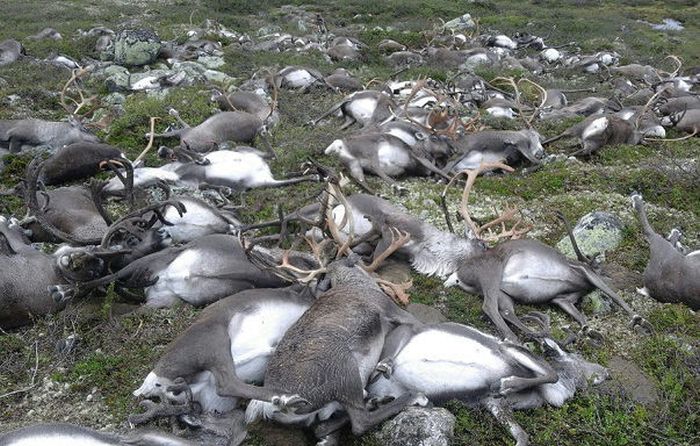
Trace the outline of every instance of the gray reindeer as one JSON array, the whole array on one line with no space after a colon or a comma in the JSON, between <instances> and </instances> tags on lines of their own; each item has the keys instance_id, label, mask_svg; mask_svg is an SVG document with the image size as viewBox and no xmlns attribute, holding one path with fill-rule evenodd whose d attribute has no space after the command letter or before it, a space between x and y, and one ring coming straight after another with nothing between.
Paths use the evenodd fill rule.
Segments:
<instances>
[{"instance_id":1,"label":"gray reindeer","mask_svg":"<svg viewBox=\"0 0 700 446\"><path fill-rule=\"evenodd\" d=\"M607 371L601 366L586 361L578 355L565 352L551 339L543 338L542 346L548 354L548 361L539 358L522 346L502 341L469 326L449 322L437 325L417 327L399 326L387 336L377 372L367 390L373 401L400 397L408 392L422 392L430 401L438 404L457 399L472 407L482 406L489 410L499 423L507 428L516 441L516 446L527 446L528 436L512 416L512 409L529 409L548 404L558 407L573 396L577 389L586 388L590 380L597 385L607 377Z\"/></svg>"},{"instance_id":2,"label":"gray reindeer","mask_svg":"<svg viewBox=\"0 0 700 446\"><path fill-rule=\"evenodd\" d=\"M679 248L680 231L674 228L667 240L655 232L648 221L643 200L640 194L636 193L631 196L632 203L642 227L642 231L650 246L651 257L644 271L644 285L649 295L655 299L662 302L684 303L695 310L700 309L700 250L688 253Z\"/></svg>"},{"instance_id":3,"label":"gray reindeer","mask_svg":"<svg viewBox=\"0 0 700 446\"><path fill-rule=\"evenodd\" d=\"M549 335L531 331L515 313L514 301L531 304L554 303L580 324L583 332L596 337L601 335L588 329L586 317L574 306L580 299L594 289L599 289L632 316L632 325L640 325L647 329L651 328L647 322L633 311L601 278L594 263L581 253L567 223L567 229L579 261L569 259L553 248L534 239L510 239L465 260L457 270L445 282L446 286L458 286L468 292L484 296L483 310L504 337L511 342L519 342L517 337L506 322L511 324L530 336ZM493 165L482 165L479 169L466 171L468 177L460 208L467 229L478 237L484 237L483 232L490 224L479 227L472 220L467 209L468 197L477 175L482 171L497 166L508 167L500 163ZM513 235L518 238L523 232L517 230L520 220L511 229L502 235ZM513 213L506 211L500 221L507 221L506 216ZM536 312L531 315L541 320L541 314Z\"/></svg>"},{"instance_id":4,"label":"gray reindeer","mask_svg":"<svg viewBox=\"0 0 700 446\"><path fill-rule=\"evenodd\" d=\"M380 356L385 336L395 324L417 324L417 320L393 303L367 271L375 270L380 262L374 262L363 270L356 255L351 253L348 258L341 258L313 271L306 271L305 281L309 281L324 272L330 277L331 289L318 297L311 307L285 334L270 360L265 377L265 386L287 393L297 394L309 403L292 413L281 409L273 403L251 400L245 416L249 422L265 418L288 424L317 425L316 436L326 439L349 420L354 434L360 435L370 428L415 402L425 403L424 397L409 392L371 412L365 407L364 390ZM409 239L404 233L393 240L382 258L394 251ZM337 252L343 253L346 245L339 241L341 246ZM286 270L303 274L302 269ZM339 417L330 419L335 412L340 412Z\"/></svg>"}]
</instances>

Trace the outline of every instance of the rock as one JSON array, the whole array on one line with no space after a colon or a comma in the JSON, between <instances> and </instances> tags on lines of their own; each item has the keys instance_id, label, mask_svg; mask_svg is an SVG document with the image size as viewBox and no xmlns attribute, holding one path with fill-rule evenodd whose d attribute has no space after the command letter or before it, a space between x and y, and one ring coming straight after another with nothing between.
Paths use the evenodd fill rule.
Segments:
<instances>
[{"instance_id":1,"label":"rock","mask_svg":"<svg viewBox=\"0 0 700 446\"><path fill-rule=\"evenodd\" d=\"M113 92L127 92L130 88L130 74L127 68L117 65L111 65L104 69L103 73L106 77L105 82L108 91Z\"/></svg>"},{"instance_id":2,"label":"rock","mask_svg":"<svg viewBox=\"0 0 700 446\"><path fill-rule=\"evenodd\" d=\"M24 49L21 43L13 39L9 39L4 41L0 42L0 66L8 65L14 62L19 59L22 54L24 53Z\"/></svg>"},{"instance_id":3,"label":"rock","mask_svg":"<svg viewBox=\"0 0 700 446\"><path fill-rule=\"evenodd\" d=\"M618 246L622 239L622 230L623 226L620 220L616 216L605 212L597 211L588 214L582 217L573 229L573 233L579 247L585 256L591 257L598 254L602 254L604 259L605 252L613 250ZM571 258L576 258L575 252L567 235L556 246L562 253Z\"/></svg>"},{"instance_id":4,"label":"rock","mask_svg":"<svg viewBox=\"0 0 700 446\"><path fill-rule=\"evenodd\" d=\"M150 71L139 73L135 73L130 76L130 89L136 91L157 89L161 88L161 79L168 77L171 73L165 70L150 70Z\"/></svg>"},{"instance_id":5,"label":"rock","mask_svg":"<svg viewBox=\"0 0 700 446\"><path fill-rule=\"evenodd\" d=\"M26 37L29 40L42 40L46 39L55 40L62 40L61 34L53 28L47 27L42 30L36 34L31 36Z\"/></svg>"},{"instance_id":6,"label":"rock","mask_svg":"<svg viewBox=\"0 0 700 446\"><path fill-rule=\"evenodd\" d=\"M104 97L102 101L107 104L114 106L120 106L124 104L126 100L126 96L123 94L116 92L114 92Z\"/></svg>"},{"instance_id":7,"label":"rock","mask_svg":"<svg viewBox=\"0 0 700 446\"><path fill-rule=\"evenodd\" d=\"M126 29L119 32L116 37L114 44L114 60L116 64L128 66L141 66L153 63L157 58L161 48L162 44L158 36L152 31L148 29Z\"/></svg>"},{"instance_id":8,"label":"rock","mask_svg":"<svg viewBox=\"0 0 700 446\"><path fill-rule=\"evenodd\" d=\"M608 368L612 378L607 386L617 387L620 390L632 400L637 403L645 405L652 405L659 401L659 397L658 386L634 363L628 360L618 356L613 356L608 363Z\"/></svg>"},{"instance_id":9,"label":"rock","mask_svg":"<svg viewBox=\"0 0 700 446\"><path fill-rule=\"evenodd\" d=\"M257 30L257 35L260 36L265 36L270 35L276 33L281 33L282 31L281 27L276 25L271 25L263 27L262 27Z\"/></svg>"},{"instance_id":10,"label":"rock","mask_svg":"<svg viewBox=\"0 0 700 446\"><path fill-rule=\"evenodd\" d=\"M449 445L453 434L456 419L454 415L444 408L432 408L410 407L400 413L394 418L384 423L380 431L374 435L382 446L444 446Z\"/></svg>"},{"instance_id":11,"label":"rock","mask_svg":"<svg viewBox=\"0 0 700 446\"><path fill-rule=\"evenodd\" d=\"M449 30L465 30L474 28L476 25L470 13L466 13L460 17L458 17L445 23L444 27Z\"/></svg>"},{"instance_id":12,"label":"rock","mask_svg":"<svg viewBox=\"0 0 700 446\"><path fill-rule=\"evenodd\" d=\"M201 64L208 69L216 69L226 64L222 57L210 56L200 56L196 61Z\"/></svg>"},{"instance_id":13,"label":"rock","mask_svg":"<svg viewBox=\"0 0 700 446\"><path fill-rule=\"evenodd\" d=\"M420 321L426 324L437 324L449 321L442 312L428 305L417 303L411 303L405 309L414 316Z\"/></svg>"}]
</instances>

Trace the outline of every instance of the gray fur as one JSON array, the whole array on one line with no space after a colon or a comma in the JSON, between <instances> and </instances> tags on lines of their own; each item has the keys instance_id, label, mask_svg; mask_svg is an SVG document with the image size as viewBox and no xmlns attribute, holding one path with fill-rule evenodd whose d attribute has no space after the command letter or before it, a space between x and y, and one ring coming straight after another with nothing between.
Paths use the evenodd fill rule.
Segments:
<instances>
[{"instance_id":1,"label":"gray fur","mask_svg":"<svg viewBox=\"0 0 700 446\"><path fill-rule=\"evenodd\" d=\"M506 322L511 324L530 336L538 335L526 327L515 313L514 301L526 304L554 303L577 321L583 328L587 328L587 319L574 305L581 298L596 288L612 299L637 321L642 319L633 313L632 309L611 289L589 265L567 258L554 249L536 240L528 239L509 240L468 259L445 283L446 286L457 285L469 292L484 296L483 310L496 326L504 338L512 342L518 342L518 339Z\"/></svg>"},{"instance_id":2,"label":"gray fur","mask_svg":"<svg viewBox=\"0 0 700 446\"><path fill-rule=\"evenodd\" d=\"M0 148L5 147L15 154L25 147L32 147L44 145L54 149L58 149L66 145L80 142L99 143L99 139L94 135L88 132L78 122L57 122L34 119L25 119L21 120L10 120L0 121Z\"/></svg>"},{"instance_id":3,"label":"gray fur","mask_svg":"<svg viewBox=\"0 0 700 446\"><path fill-rule=\"evenodd\" d=\"M331 278L332 288L320 296L306 313L287 331L269 362L265 379L265 387L280 390L288 394L297 394L309 402L302 412L290 414L279 411L274 405L252 402L247 411L246 418L251 422L264 414L282 422L313 423L326 419L335 411L342 408L348 415L354 434L360 435L376 424L397 413L414 399L415 395L408 393L372 412L366 409L364 399L364 389L380 355L386 333L397 323L417 324L415 319L391 301L368 274L354 265L352 259L342 259L328 265L327 270Z\"/></svg>"},{"instance_id":4,"label":"gray fur","mask_svg":"<svg viewBox=\"0 0 700 446\"><path fill-rule=\"evenodd\" d=\"M544 340L545 347L553 352L549 362L536 357L525 348L499 340L468 326L454 323L444 323L439 325L410 328L401 326L388 335L378 370L384 375L368 387L371 397L380 399L390 396L396 397L410 391L423 393L433 402L442 403L455 399L460 400L471 407L481 406L487 408L511 433L519 446L525 446L528 442L528 436L509 414L511 409L529 409L548 404L558 407L573 396L577 389L586 388L590 379L597 384L607 377L607 371L601 366L586 361L578 355L565 352L549 339Z\"/></svg>"},{"instance_id":5,"label":"gray fur","mask_svg":"<svg viewBox=\"0 0 700 446\"><path fill-rule=\"evenodd\" d=\"M540 141L541 137L535 130L526 129L517 131L488 130L466 135L454 142L460 155L447 165L446 170L452 173L456 173L466 169L477 169L481 163L495 162L503 159L509 165L525 159L534 164L539 164L544 156L544 150Z\"/></svg>"},{"instance_id":6,"label":"gray fur","mask_svg":"<svg viewBox=\"0 0 700 446\"><path fill-rule=\"evenodd\" d=\"M140 388L134 391L134 395L148 398L155 397L182 404L185 393L174 394L167 388L181 377L191 388L193 399L198 402L204 412L213 411L224 412L235 407L237 398L249 399L253 398L269 400L273 394L266 393L266 389L250 385L262 383L268 359L287 330L312 303L314 298L308 289L292 288L246 290L225 298L207 307L189 328L172 341ZM251 338L243 341L247 351L240 353L246 357L232 357L237 340L232 336ZM246 318L257 320L262 317L258 333L234 331L238 329L250 329L245 323ZM267 320L264 311L274 312L276 308L278 312L289 313L278 315L277 319L269 315ZM213 383L202 384L205 371L212 375ZM269 327L277 321L284 324Z\"/></svg>"},{"instance_id":7,"label":"gray fur","mask_svg":"<svg viewBox=\"0 0 700 446\"><path fill-rule=\"evenodd\" d=\"M683 303L695 310L700 309L700 250L686 255L678 251L674 245L653 230L647 218L643 201L640 194L632 194L632 203L642 227L642 231L650 246L650 259L644 271L644 285L647 289L650 296L661 302Z\"/></svg>"}]
</instances>

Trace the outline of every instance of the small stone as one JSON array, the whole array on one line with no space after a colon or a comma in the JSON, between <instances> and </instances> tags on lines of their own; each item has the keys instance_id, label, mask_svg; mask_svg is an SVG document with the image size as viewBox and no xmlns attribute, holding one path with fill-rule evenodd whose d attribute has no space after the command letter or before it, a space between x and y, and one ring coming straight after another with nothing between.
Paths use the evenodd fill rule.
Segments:
<instances>
[{"instance_id":1,"label":"small stone","mask_svg":"<svg viewBox=\"0 0 700 446\"><path fill-rule=\"evenodd\" d=\"M113 92L124 92L129 90L130 86L130 74L127 68L117 65L111 65L104 69L103 73L106 77L105 82L108 91Z\"/></svg>"},{"instance_id":2,"label":"small stone","mask_svg":"<svg viewBox=\"0 0 700 446\"><path fill-rule=\"evenodd\" d=\"M444 408L433 408L409 407L400 413L394 418L384 423L380 431L374 435L382 446L448 446L453 435L456 417Z\"/></svg>"}]
</instances>

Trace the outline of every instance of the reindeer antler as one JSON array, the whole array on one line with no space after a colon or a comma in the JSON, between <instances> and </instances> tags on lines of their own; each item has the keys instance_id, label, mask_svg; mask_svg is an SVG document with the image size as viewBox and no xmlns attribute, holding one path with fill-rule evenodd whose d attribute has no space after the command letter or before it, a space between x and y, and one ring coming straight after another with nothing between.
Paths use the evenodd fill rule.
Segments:
<instances>
[{"instance_id":1,"label":"reindeer antler","mask_svg":"<svg viewBox=\"0 0 700 446\"><path fill-rule=\"evenodd\" d=\"M467 180L462 195L459 212L463 219L467 229L471 231L475 237L485 241L496 241L502 238L519 238L532 229L531 225L524 225L521 218L515 219L520 210L514 207L506 206L505 210L495 219L480 226L473 221L468 210L468 201L471 190L479 174L485 171L496 169L500 169L508 172L514 172L513 168L501 162L493 163L481 163L477 169L470 169L457 173L446 186L442 194L443 208L448 225L452 230L452 227L446 207L446 193L450 186L462 175L467 175ZM491 232L491 228L498 225L501 225L501 232L494 234ZM506 229L506 222L516 220L510 229ZM489 235L484 237L483 233L485 230L489 230Z\"/></svg>"},{"instance_id":2,"label":"reindeer antler","mask_svg":"<svg viewBox=\"0 0 700 446\"><path fill-rule=\"evenodd\" d=\"M83 107L91 103L97 98L97 94L85 99L82 89L77 88L77 91L80 98L80 102L66 95L67 92L71 85L75 83L81 77L91 70L88 68L79 67L72 70L71 76L64 86L61 91L59 100L61 105L71 116L75 116ZM76 108L72 110L66 102L66 98L70 100L74 104Z\"/></svg>"}]
</instances>

